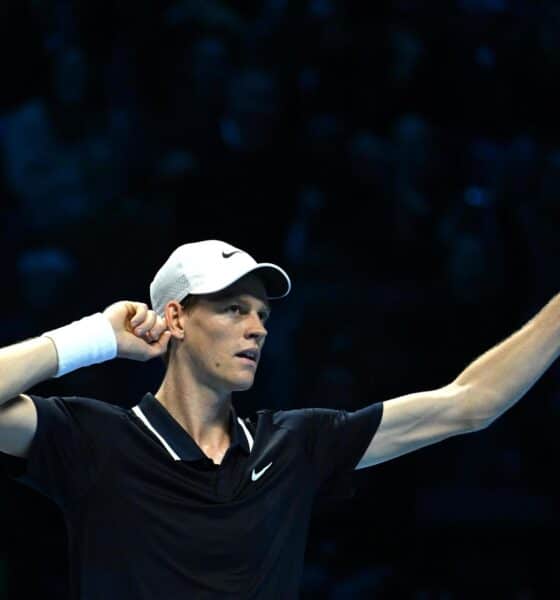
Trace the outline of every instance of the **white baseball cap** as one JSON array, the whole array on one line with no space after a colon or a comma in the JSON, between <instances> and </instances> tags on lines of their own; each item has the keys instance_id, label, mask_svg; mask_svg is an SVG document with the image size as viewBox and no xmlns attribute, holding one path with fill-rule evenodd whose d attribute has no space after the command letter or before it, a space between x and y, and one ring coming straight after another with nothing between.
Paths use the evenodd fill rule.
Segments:
<instances>
[{"instance_id":1,"label":"white baseball cap","mask_svg":"<svg viewBox=\"0 0 560 600\"><path fill-rule=\"evenodd\" d=\"M182 245L175 249L156 274L150 285L150 292L152 308L159 316L164 316L164 310L167 303L172 300L181 301L190 294L208 294L220 291L232 284L248 273L257 271L262 278L269 299L281 298L287 295L291 288L290 278L283 269L273 263L258 263L246 252L220 240L205 240Z\"/></svg>"}]
</instances>

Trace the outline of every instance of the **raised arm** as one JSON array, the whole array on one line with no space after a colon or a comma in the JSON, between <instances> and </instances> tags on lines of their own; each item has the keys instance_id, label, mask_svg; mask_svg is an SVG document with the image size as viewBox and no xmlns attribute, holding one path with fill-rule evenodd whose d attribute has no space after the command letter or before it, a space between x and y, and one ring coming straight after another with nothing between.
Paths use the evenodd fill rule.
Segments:
<instances>
[{"instance_id":1,"label":"raised arm","mask_svg":"<svg viewBox=\"0 0 560 600\"><path fill-rule=\"evenodd\" d=\"M377 432L357 467L361 468L376 464L455 435L479 430L486 427L513 405L529 390L560 354L560 293L553 298L528 322L522 328L475 360L450 384L438 389L407 395L384 402L382 420Z\"/></svg>"},{"instance_id":2,"label":"raised arm","mask_svg":"<svg viewBox=\"0 0 560 600\"><path fill-rule=\"evenodd\" d=\"M62 332L61 338L56 332L48 332L42 336L0 349L0 451L18 456L26 456L36 430L37 418L33 402L24 392L41 382L60 373L60 356L65 356L68 371L100 360L80 364L74 357L87 356L87 346L95 344L95 336L102 334L96 326L96 321L92 320L85 326L79 321L57 331ZM159 317L143 303L122 301L109 306L102 315L97 315L97 323L105 326L105 333L115 337L116 356L143 361L160 355L166 350L170 337L164 320ZM71 353L61 347L61 343L67 344L67 339L71 345ZM83 352L79 345L86 345Z\"/></svg>"}]
</instances>

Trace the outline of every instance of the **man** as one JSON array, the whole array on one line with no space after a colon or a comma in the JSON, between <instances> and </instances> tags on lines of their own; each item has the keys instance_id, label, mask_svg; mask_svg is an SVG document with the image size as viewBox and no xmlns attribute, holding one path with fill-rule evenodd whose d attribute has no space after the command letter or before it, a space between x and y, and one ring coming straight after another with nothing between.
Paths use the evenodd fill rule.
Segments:
<instances>
[{"instance_id":1,"label":"man","mask_svg":"<svg viewBox=\"0 0 560 600\"><path fill-rule=\"evenodd\" d=\"M444 387L373 404L352 413L321 408L284 411L260 410L253 421L238 419L231 401L232 393L252 386L266 336L271 299L287 295L291 285L288 275L277 265L257 262L245 251L215 239L179 246L159 270L150 287L152 309L137 302L117 302L102 312L0 351L0 451L19 458L17 468L10 467L12 476L51 498L63 512L69 536L71 597L76 599L233 598L297 598L311 508L317 495L340 493L351 470L370 466L457 434L479 430L489 424L522 397L559 354L560 296L555 297L521 329L467 367L454 381ZM42 380L117 356L142 361L165 355L169 367L156 395L148 393L131 409L87 398L43 398L22 393Z\"/></svg>"}]
</instances>

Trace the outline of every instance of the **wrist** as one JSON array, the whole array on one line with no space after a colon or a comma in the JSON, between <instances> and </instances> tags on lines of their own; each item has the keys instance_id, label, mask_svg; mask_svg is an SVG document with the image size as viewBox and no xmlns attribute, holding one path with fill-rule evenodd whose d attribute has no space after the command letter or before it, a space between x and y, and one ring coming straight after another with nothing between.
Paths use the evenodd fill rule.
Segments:
<instances>
[{"instance_id":1,"label":"wrist","mask_svg":"<svg viewBox=\"0 0 560 600\"><path fill-rule=\"evenodd\" d=\"M117 356L117 342L115 334L109 320L101 313L96 313L65 326L45 332L41 335L51 339L56 348L58 363L57 371L54 377L58 377L82 367L107 361Z\"/></svg>"}]
</instances>

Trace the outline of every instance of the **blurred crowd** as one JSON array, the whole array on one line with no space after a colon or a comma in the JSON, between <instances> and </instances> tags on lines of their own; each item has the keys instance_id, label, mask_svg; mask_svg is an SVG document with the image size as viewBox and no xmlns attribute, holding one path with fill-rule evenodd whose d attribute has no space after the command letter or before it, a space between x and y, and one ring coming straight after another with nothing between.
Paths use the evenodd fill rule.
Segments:
<instances>
[{"instance_id":1,"label":"blurred crowd","mask_svg":"<svg viewBox=\"0 0 560 600\"><path fill-rule=\"evenodd\" d=\"M282 408L321 406L353 410L372 402L447 383L472 359L523 324L558 291L555 266L560 247L560 148L555 117L560 95L555 87L560 59L560 9L556 1L494 0L347 2L340 0L166 0L160 1L13 0L3 3L0 42L5 63L0 108L0 243L4 269L0 345L6 345L75 319L125 297L148 301L148 282L176 244L207 238L223 239L284 266L293 277L294 292L274 309L262 370L254 389L238 402L241 415L263 406ZM558 448L553 420L560 411L556 366L530 398L491 429L464 440L359 476L360 492L343 523L353 531L369 532L366 539L348 538L343 528L323 529L336 518L330 511L313 528L303 591L306 597L447 599L481 597L524 599L540 598L539 577L517 554L506 526L521 522L524 529L513 538L539 543L542 529L557 525L545 465ZM117 363L80 371L40 389L46 393L90 395L129 406L154 386L164 367L156 361L142 366ZM511 557L501 546L474 553L469 522L492 538L496 521L502 525ZM431 531L425 554L421 546L426 531ZM448 550L453 538L463 550Z\"/></svg>"}]
</instances>

